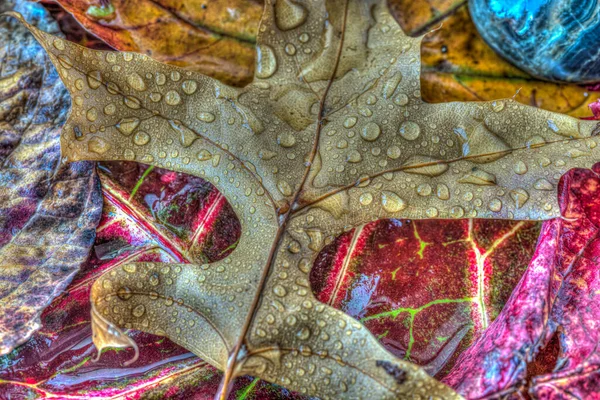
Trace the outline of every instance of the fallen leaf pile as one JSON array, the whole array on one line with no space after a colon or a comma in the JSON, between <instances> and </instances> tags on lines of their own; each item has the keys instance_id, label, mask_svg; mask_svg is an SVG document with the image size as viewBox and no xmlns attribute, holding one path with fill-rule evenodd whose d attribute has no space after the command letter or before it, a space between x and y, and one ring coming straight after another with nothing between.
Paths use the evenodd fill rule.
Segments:
<instances>
[{"instance_id":1,"label":"fallen leaf pile","mask_svg":"<svg viewBox=\"0 0 600 400\"><path fill-rule=\"evenodd\" d=\"M233 253L212 264L192 245L180 249L192 263L129 259L96 280L91 293L94 342L98 348L137 346L121 329L131 328L168 337L226 373L218 391L225 399L236 376L250 374L307 395L325 398L393 398L423 395L457 398L453 390L431 378L424 370L387 352L364 326L344 313L317 301L310 291L309 272L320 250L342 232L381 218L462 218L547 219L561 216L556 190L561 176L572 167L591 167L597 156L596 121L583 121L501 99L493 102L428 104L422 101L419 86L419 39L408 38L390 15L384 2L267 2L258 37L255 80L243 89L231 87L203 75L160 63L135 53L92 51L47 34L24 22L49 53L73 99L73 108L62 134L62 151L68 160L131 160L205 178L219 188L240 220L241 236ZM473 369L453 371L444 380L455 387L468 380L479 383L489 368L476 357L487 357L486 334L502 330L503 313L459 360L454 369L473 361ZM520 292L518 288L503 312L508 313ZM520 368L512 360L506 368Z\"/></svg>"}]
</instances>

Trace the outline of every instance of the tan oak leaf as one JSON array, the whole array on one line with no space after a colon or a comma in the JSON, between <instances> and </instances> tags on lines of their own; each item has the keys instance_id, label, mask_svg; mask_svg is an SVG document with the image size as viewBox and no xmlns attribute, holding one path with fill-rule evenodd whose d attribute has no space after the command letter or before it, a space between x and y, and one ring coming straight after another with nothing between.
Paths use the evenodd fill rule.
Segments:
<instances>
[{"instance_id":1,"label":"tan oak leaf","mask_svg":"<svg viewBox=\"0 0 600 400\"><path fill-rule=\"evenodd\" d=\"M590 167L598 157L596 122L579 120L505 100L489 102L426 104L420 95L420 39L406 36L391 16L384 0L283 0L267 1L259 30L255 79L245 88L234 88L197 73L161 63L141 54L91 51L29 27L50 54L73 98L72 114L63 129L62 152L70 160L132 160L206 178L221 190L241 220L242 234L238 246L228 258L211 264L171 264L149 263L131 264L100 277L92 291L94 340L98 348L136 346L120 329L132 328L167 336L226 372L219 398L225 399L233 377L251 374L299 392L324 399L345 398L388 399L434 397L449 399L460 397L415 366L388 353L360 323L341 312L318 302L312 295L307 276L320 249L345 230L381 218L492 218L544 220L560 215L555 191L561 175L572 167Z\"/></svg>"}]
</instances>

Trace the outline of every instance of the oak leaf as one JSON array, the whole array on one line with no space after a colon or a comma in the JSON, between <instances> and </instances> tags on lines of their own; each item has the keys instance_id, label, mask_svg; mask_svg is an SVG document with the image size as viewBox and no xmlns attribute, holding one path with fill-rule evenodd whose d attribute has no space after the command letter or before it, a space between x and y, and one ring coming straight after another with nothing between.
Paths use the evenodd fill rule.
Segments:
<instances>
[{"instance_id":1,"label":"oak leaf","mask_svg":"<svg viewBox=\"0 0 600 400\"><path fill-rule=\"evenodd\" d=\"M320 248L346 229L380 218L475 218L546 219L560 215L555 189L560 176L571 167L591 166L598 152L594 123L521 105L511 100L476 103L427 104L422 101L419 88L419 40L405 36L382 1L323 1L301 2L286 0L266 3L257 43L257 62L254 82L243 89L233 88L200 74L156 62L139 54L91 51L29 27L50 55L73 98L73 110L63 130L62 149L68 160L133 160L207 178L222 191L240 219L242 233L237 248L224 260L208 264L171 264L151 263L129 264L100 278L92 289L94 341L99 348L135 346L119 328L127 327L167 336L226 373L220 392L223 399L235 375L250 374L303 393L321 397L396 398L428 394L450 399L458 396L450 389L432 380L424 371L387 353L361 324L341 312L317 302L309 290L308 273Z\"/></svg>"},{"instance_id":2,"label":"oak leaf","mask_svg":"<svg viewBox=\"0 0 600 400\"><path fill-rule=\"evenodd\" d=\"M0 58L2 62L0 70L0 272L0 354L6 354L25 341L40 327L40 314L66 287L87 258L95 237L95 228L99 220L102 206L99 180L92 162L82 162L66 165L61 163L60 146L60 128L64 122L69 108L68 94L47 56L26 29L15 21L4 18L0 23ZM41 5L33 4L21 4L18 9L30 18L40 27L58 34L58 27ZM12 8L12 2L0 3L0 12Z\"/></svg>"}]
</instances>

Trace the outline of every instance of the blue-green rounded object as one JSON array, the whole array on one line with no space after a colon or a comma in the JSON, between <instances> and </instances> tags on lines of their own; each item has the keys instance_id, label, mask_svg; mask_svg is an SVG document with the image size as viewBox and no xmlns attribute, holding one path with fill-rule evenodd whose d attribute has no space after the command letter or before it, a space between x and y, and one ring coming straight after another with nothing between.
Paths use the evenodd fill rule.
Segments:
<instances>
[{"instance_id":1,"label":"blue-green rounded object","mask_svg":"<svg viewBox=\"0 0 600 400\"><path fill-rule=\"evenodd\" d=\"M593 83L600 82L600 0L469 0L469 9L473 20L479 32L486 42L499 54L518 67L532 75L545 80L581 83Z\"/></svg>"}]
</instances>

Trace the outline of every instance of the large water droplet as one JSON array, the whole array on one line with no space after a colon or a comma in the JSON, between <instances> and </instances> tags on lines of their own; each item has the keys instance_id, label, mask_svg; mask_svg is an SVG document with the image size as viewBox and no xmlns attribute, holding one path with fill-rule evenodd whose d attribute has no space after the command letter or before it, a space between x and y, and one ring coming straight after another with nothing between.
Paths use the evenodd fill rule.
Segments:
<instances>
[{"instance_id":1,"label":"large water droplet","mask_svg":"<svg viewBox=\"0 0 600 400\"><path fill-rule=\"evenodd\" d=\"M424 175L426 176L435 177L441 175L447 171L449 167L448 164L438 159L428 156L420 155L416 155L411 157L403 164L404 172L412 174Z\"/></svg>"},{"instance_id":2,"label":"large water droplet","mask_svg":"<svg viewBox=\"0 0 600 400\"><path fill-rule=\"evenodd\" d=\"M142 77L138 74L134 72L127 76L127 82L131 88L132 88L137 91L141 92L146 90L146 85Z\"/></svg>"},{"instance_id":3,"label":"large water droplet","mask_svg":"<svg viewBox=\"0 0 600 400\"><path fill-rule=\"evenodd\" d=\"M517 209L519 209L528 201L529 197L529 193L525 190L521 188L516 188L518 189L515 189L510 192L510 196L515 203Z\"/></svg>"},{"instance_id":4,"label":"large water droplet","mask_svg":"<svg viewBox=\"0 0 600 400\"><path fill-rule=\"evenodd\" d=\"M116 126L119 131L123 134L126 135L130 135L138 126L140 122L141 121L137 118L123 118L118 122Z\"/></svg>"},{"instance_id":5,"label":"large water droplet","mask_svg":"<svg viewBox=\"0 0 600 400\"><path fill-rule=\"evenodd\" d=\"M538 180L534 183L534 188L538 190L546 191L550 191L554 189L553 185L547 180L543 178Z\"/></svg>"},{"instance_id":6,"label":"large water droplet","mask_svg":"<svg viewBox=\"0 0 600 400\"><path fill-rule=\"evenodd\" d=\"M392 213L398 212L405 209L407 206L406 202L395 193L388 191L383 191L381 194L381 204L385 211Z\"/></svg>"},{"instance_id":7,"label":"large water droplet","mask_svg":"<svg viewBox=\"0 0 600 400\"><path fill-rule=\"evenodd\" d=\"M283 31L291 30L300 26L307 20L308 12L305 7L290 0L278 0L275 4L275 14L276 24L279 29Z\"/></svg>"},{"instance_id":8,"label":"large water droplet","mask_svg":"<svg viewBox=\"0 0 600 400\"><path fill-rule=\"evenodd\" d=\"M171 90L166 93L165 98L165 102L169 105L173 106L177 105L181 103L181 98L178 92L173 90Z\"/></svg>"},{"instance_id":9,"label":"large water droplet","mask_svg":"<svg viewBox=\"0 0 600 400\"><path fill-rule=\"evenodd\" d=\"M383 91L383 95L385 99L388 99L392 97L402 79L402 74L398 71L389 79L388 79L384 85Z\"/></svg>"},{"instance_id":10,"label":"large water droplet","mask_svg":"<svg viewBox=\"0 0 600 400\"><path fill-rule=\"evenodd\" d=\"M267 45L260 45L256 47L257 54L257 58L256 75L258 78L265 79L270 77L276 72L277 68L277 62L276 57L272 48Z\"/></svg>"},{"instance_id":11,"label":"large water droplet","mask_svg":"<svg viewBox=\"0 0 600 400\"><path fill-rule=\"evenodd\" d=\"M93 137L95 138L90 139L88 143L88 150L95 153L100 154L104 154L110 149L111 145L101 138Z\"/></svg>"},{"instance_id":12,"label":"large water droplet","mask_svg":"<svg viewBox=\"0 0 600 400\"><path fill-rule=\"evenodd\" d=\"M180 143L185 147L189 147L198 137L193 131L182 124L181 121L175 120L169 120L169 124L175 131L179 133Z\"/></svg>"},{"instance_id":13,"label":"large water droplet","mask_svg":"<svg viewBox=\"0 0 600 400\"><path fill-rule=\"evenodd\" d=\"M404 121L401 125L399 130L400 134L404 139L409 140L414 140L418 138L420 134L420 127L417 123L410 121Z\"/></svg>"},{"instance_id":14,"label":"large water droplet","mask_svg":"<svg viewBox=\"0 0 600 400\"><path fill-rule=\"evenodd\" d=\"M458 179L458 183L467 183L482 186L491 186L496 185L496 176L492 174L482 170L476 167L474 167L471 171L462 177Z\"/></svg>"},{"instance_id":15,"label":"large water droplet","mask_svg":"<svg viewBox=\"0 0 600 400\"><path fill-rule=\"evenodd\" d=\"M365 140L370 142L371 141L375 141L379 136L381 132L380 126L373 122L369 122L369 123L365 125L361 131L361 137Z\"/></svg>"}]
</instances>

